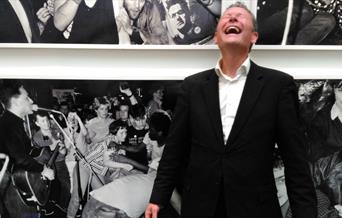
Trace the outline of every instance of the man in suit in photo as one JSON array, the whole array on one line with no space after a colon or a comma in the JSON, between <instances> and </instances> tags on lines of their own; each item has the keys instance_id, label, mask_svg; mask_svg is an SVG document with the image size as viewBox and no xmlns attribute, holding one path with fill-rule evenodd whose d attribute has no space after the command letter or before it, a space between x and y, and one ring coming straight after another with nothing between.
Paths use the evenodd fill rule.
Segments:
<instances>
[{"instance_id":1,"label":"man in suit in photo","mask_svg":"<svg viewBox=\"0 0 342 218\"><path fill-rule=\"evenodd\" d=\"M37 205L33 200L30 204L31 199L30 193L26 193L26 195L20 193L26 192L19 188L21 184L22 188L24 182L16 180L11 176L12 172L11 168L24 170L28 173L39 173L40 171L41 176L49 180L54 180L55 174L53 170L35 160L30 154L32 148L30 139L27 135L24 126L24 117L33 113L33 102L22 84L15 80L7 80L0 87L0 101L5 107L5 111L0 119L0 153L3 153L9 156L9 165L6 172L4 181L0 184L0 204L4 205L4 212L3 217L38 217Z\"/></svg>"},{"instance_id":2,"label":"man in suit in photo","mask_svg":"<svg viewBox=\"0 0 342 218\"><path fill-rule=\"evenodd\" d=\"M156 218L158 213L169 201L181 171L185 170L183 181L181 217L282 218L273 173L272 156L276 143L280 149L285 168L285 176L290 205L293 213L293 217L302 218L317 218L317 201L306 157L304 143L299 124L297 92L296 86L292 77L282 72L256 65L249 57L249 52L252 46L258 40L258 35L255 18L244 4L237 2L227 8L216 27L215 41L221 51L221 57L215 68L188 77L183 81L179 95L174 117L155 181L149 204L145 212L145 218Z\"/></svg>"},{"instance_id":3,"label":"man in suit in photo","mask_svg":"<svg viewBox=\"0 0 342 218\"><path fill-rule=\"evenodd\" d=\"M48 9L44 6L36 10L35 5L32 0L0 0L0 43L35 43L40 42L40 34L43 30L45 24L51 15L49 14Z\"/></svg>"}]
</instances>

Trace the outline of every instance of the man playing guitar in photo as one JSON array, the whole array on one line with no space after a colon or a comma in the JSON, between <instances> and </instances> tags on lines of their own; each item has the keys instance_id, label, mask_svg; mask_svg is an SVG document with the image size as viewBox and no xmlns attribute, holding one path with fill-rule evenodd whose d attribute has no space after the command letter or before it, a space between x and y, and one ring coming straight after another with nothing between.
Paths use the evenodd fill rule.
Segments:
<instances>
[{"instance_id":1,"label":"man playing guitar in photo","mask_svg":"<svg viewBox=\"0 0 342 218\"><path fill-rule=\"evenodd\" d=\"M35 173L39 175L39 179L46 180L54 180L54 171L46 166L39 163L32 157L29 154L32 147L31 142L24 129L24 119L27 114L32 114L33 102L24 88L23 85L13 80L4 80L3 84L0 85L0 101L5 107L5 111L0 119L0 153L3 153L9 156L10 161L7 173L7 179L3 179L0 189L0 200L6 210L3 215L5 217L28 217L38 213L36 201L36 197L33 195L30 196L27 191L20 190L19 186L21 185L14 180L11 168L12 169L25 171L26 178L31 173ZM34 188L28 185L31 190Z\"/></svg>"}]
</instances>

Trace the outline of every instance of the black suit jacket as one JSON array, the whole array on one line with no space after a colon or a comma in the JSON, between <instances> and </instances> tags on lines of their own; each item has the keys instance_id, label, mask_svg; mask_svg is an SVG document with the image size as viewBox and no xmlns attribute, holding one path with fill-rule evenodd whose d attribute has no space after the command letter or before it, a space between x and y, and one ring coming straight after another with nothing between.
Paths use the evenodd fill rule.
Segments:
<instances>
[{"instance_id":1,"label":"black suit jacket","mask_svg":"<svg viewBox=\"0 0 342 218\"><path fill-rule=\"evenodd\" d=\"M7 0L0 0L0 43L26 43L28 42L26 37L22 26L19 19L11 5ZM31 0L17 0L20 1L26 13L30 26L32 34L32 43L40 42L40 37L38 25L37 26L38 19L35 13L36 13Z\"/></svg>"},{"instance_id":2,"label":"black suit jacket","mask_svg":"<svg viewBox=\"0 0 342 218\"><path fill-rule=\"evenodd\" d=\"M182 217L213 217L219 194L224 191L227 213L230 218L251 218L255 217L270 218L281 218L281 215L273 173L272 156L276 142L279 146L285 166L285 175L289 198L294 217L307 218L317 217L316 206L316 197L307 163L303 139L300 129L298 119L297 90L292 77L284 73L258 66L252 62L232 129L226 145L224 145L218 94L218 77L213 69L186 78L183 83L176 107L174 120L172 124L158 171L150 201L157 204L164 205L168 202L184 162L188 162L183 186L182 201ZM222 181L224 190L219 186Z\"/></svg>"}]
</instances>

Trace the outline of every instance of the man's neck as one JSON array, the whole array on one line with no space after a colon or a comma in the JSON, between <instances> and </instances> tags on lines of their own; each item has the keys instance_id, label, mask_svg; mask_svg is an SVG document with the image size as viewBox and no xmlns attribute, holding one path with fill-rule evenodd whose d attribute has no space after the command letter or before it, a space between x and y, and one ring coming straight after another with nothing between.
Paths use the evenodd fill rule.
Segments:
<instances>
[{"instance_id":1,"label":"man's neck","mask_svg":"<svg viewBox=\"0 0 342 218\"><path fill-rule=\"evenodd\" d=\"M248 52L236 50L232 50L232 48L229 52L229 50L223 51L221 53L222 57L220 65L221 65L222 72L226 75L232 78L234 78L235 77L240 66L241 66L248 56Z\"/></svg>"},{"instance_id":2,"label":"man's neck","mask_svg":"<svg viewBox=\"0 0 342 218\"><path fill-rule=\"evenodd\" d=\"M15 108L12 108L7 110L9 111L17 116L22 119L24 119L26 115L26 114Z\"/></svg>"}]
</instances>

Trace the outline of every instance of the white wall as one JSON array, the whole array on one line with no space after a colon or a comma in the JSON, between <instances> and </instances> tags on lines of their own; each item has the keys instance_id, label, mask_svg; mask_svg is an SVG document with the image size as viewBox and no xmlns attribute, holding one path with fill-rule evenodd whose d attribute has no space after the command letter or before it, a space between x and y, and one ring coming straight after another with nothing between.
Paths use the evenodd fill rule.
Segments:
<instances>
[{"instance_id":1,"label":"white wall","mask_svg":"<svg viewBox=\"0 0 342 218\"><path fill-rule=\"evenodd\" d=\"M0 78L36 78L41 79L45 78L66 79L154 79L182 79L186 76L214 66L219 56L219 52L216 46L179 46L175 47L165 46L103 46L93 45L89 46L77 45L30 45L29 49L27 45L19 44L3 44L0 48ZM342 49L335 46L309 46L303 47L289 46L285 47L275 46L256 46L251 54L253 60L261 65L274 68L290 73L298 79L313 78L317 78L342 79Z\"/></svg>"}]
</instances>

